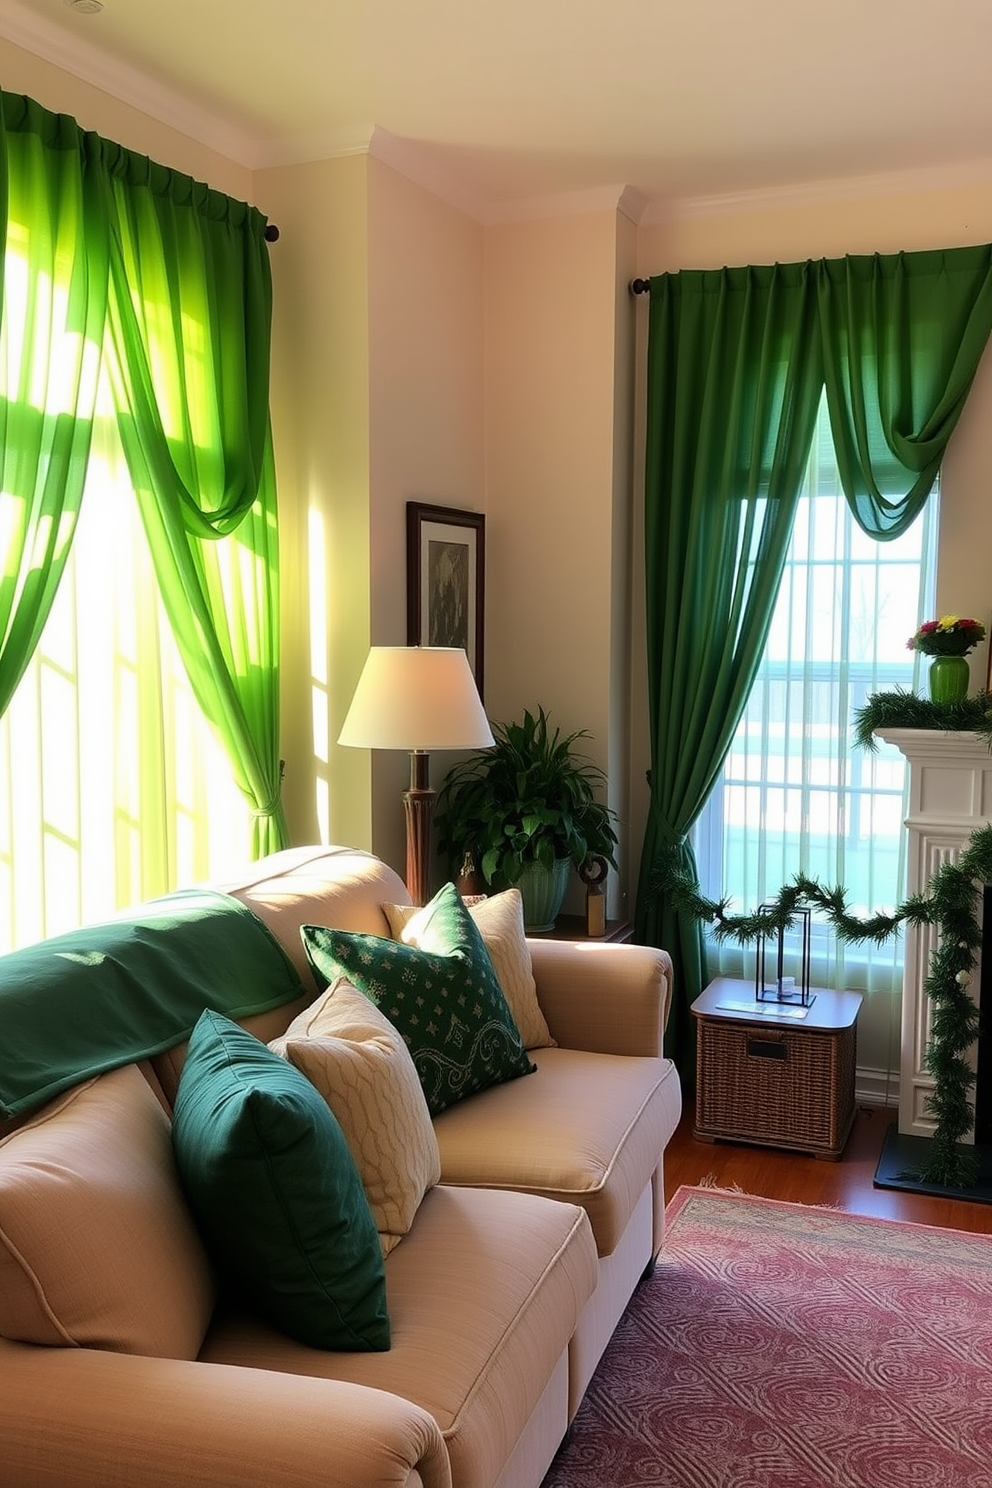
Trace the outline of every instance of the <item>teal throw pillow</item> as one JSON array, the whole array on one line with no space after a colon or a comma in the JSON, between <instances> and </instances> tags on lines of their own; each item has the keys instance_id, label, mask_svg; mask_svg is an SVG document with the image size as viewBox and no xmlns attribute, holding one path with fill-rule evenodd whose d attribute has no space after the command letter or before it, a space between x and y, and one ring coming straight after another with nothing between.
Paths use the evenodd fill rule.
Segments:
<instances>
[{"instance_id":1,"label":"teal throw pillow","mask_svg":"<svg viewBox=\"0 0 992 1488\"><path fill-rule=\"evenodd\" d=\"M172 1138L183 1185L219 1275L282 1332L314 1348L356 1351L387 1350L390 1344L382 1250L364 1190L340 1127L320 1094L294 1066L221 1014L208 1010L201 1015L192 1033L177 1092Z\"/></svg>"},{"instance_id":2,"label":"teal throw pillow","mask_svg":"<svg viewBox=\"0 0 992 1488\"><path fill-rule=\"evenodd\" d=\"M308 925L301 928L307 955L320 985L329 985L342 974L370 998L403 1035L414 1061L432 1116L474 1092L534 1071L480 933L452 883L440 890L426 910L417 948L382 937Z\"/></svg>"}]
</instances>

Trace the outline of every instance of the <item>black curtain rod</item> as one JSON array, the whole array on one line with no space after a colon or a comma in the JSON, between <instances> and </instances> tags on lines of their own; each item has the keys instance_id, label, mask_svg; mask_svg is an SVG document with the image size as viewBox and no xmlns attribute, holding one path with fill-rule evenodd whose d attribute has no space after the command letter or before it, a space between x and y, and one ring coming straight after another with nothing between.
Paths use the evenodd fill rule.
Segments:
<instances>
[{"instance_id":1,"label":"black curtain rod","mask_svg":"<svg viewBox=\"0 0 992 1488\"><path fill-rule=\"evenodd\" d=\"M650 292L650 279L636 278L629 283L629 292L633 295L638 295Z\"/></svg>"},{"instance_id":2,"label":"black curtain rod","mask_svg":"<svg viewBox=\"0 0 992 1488\"><path fill-rule=\"evenodd\" d=\"M267 242L274 242L278 241L280 235L278 227L272 223L268 223L264 230L264 237Z\"/></svg>"}]
</instances>

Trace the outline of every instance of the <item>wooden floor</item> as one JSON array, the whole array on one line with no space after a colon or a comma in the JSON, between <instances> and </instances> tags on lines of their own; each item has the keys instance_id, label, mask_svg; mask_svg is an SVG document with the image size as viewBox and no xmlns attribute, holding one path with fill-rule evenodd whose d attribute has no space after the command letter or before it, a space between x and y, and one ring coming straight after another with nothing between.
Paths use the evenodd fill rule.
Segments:
<instances>
[{"instance_id":1,"label":"wooden floor","mask_svg":"<svg viewBox=\"0 0 992 1488\"><path fill-rule=\"evenodd\" d=\"M797 1203L838 1207L854 1213L879 1216L968 1231L992 1234L992 1204L916 1194L872 1186L875 1169L887 1126L896 1119L896 1112L865 1106L859 1109L843 1158L836 1162L759 1147L698 1141L692 1136L692 1111L687 1112L665 1154L666 1199L670 1199L680 1186L704 1183L739 1188L748 1193Z\"/></svg>"}]
</instances>

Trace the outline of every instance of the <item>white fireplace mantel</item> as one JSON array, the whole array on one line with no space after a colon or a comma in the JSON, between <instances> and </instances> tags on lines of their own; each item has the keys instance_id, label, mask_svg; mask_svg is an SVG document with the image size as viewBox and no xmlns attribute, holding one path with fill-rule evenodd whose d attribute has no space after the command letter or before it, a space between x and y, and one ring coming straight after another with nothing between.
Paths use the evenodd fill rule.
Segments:
<instances>
[{"instance_id":1,"label":"white fireplace mantel","mask_svg":"<svg viewBox=\"0 0 992 1488\"><path fill-rule=\"evenodd\" d=\"M876 730L878 737L897 747L906 757L910 767L909 810L905 823L908 833L907 887L909 896L924 892L931 876L943 863L954 862L975 829L992 821L992 757L987 739L977 733L894 728ZM902 1009L899 1102L899 1131L903 1134L929 1136L935 1123L925 1113L925 1103L934 1083L922 1064L930 1034L931 1010L924 986L931 953L936 944L937 927L905 927L905 964ZM980 968L976 966L971 988L977 1002Z\"/></svg>"}]
</instances>

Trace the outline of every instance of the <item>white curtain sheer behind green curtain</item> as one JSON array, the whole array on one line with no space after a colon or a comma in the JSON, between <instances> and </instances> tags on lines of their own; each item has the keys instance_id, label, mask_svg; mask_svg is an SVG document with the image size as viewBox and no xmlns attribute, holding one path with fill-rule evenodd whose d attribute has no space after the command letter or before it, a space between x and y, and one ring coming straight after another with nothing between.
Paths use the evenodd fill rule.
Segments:
<instances>
[{"instance_id":1,"label":"white curtain sheer behind green curtain","mask_svg":"<svg viewBox=\"0 0 992 1488\"><path fill-rule=\"evenodd\" d=\"M854 715L872 692L915 687L919 660L905 642L933 607L938 492L934 492L913 524L899 537L883 544L870 539L857 525L842 492L825 406L821 410L768 638L752 692L714 789L693 834L703 894L715 900L730 896L734 912L752 912L801 871L827 886L842 884L855 915L890 910L905 896L906 761L898 749L881 743L873 755L853 744ZM867 994L861 1023L863 1043L876 1049L897 1050L903 952L901 935L881 945L846 945L813 917L812 984L853 988ZM754 978L756 948L706 938L709 974ZM787 973L798 973L793 944Z\"/></svg>"},{"instance_id":2,"label":"white curtain sheer behind green curtain","mask_svg":"<svg viewBox=\"0 0 992 1488\"><path fill-rule=\"evenodd\" d=\"M40 640L0 724L0 952L112 915L117 909L187 884L222 875L246 861L251 831L251 810L231 771L229 757L197 704L165 614L113 414L105 398L94 424L92 448L80 516L64 576Z\"/></svg>"}]
</instances>

